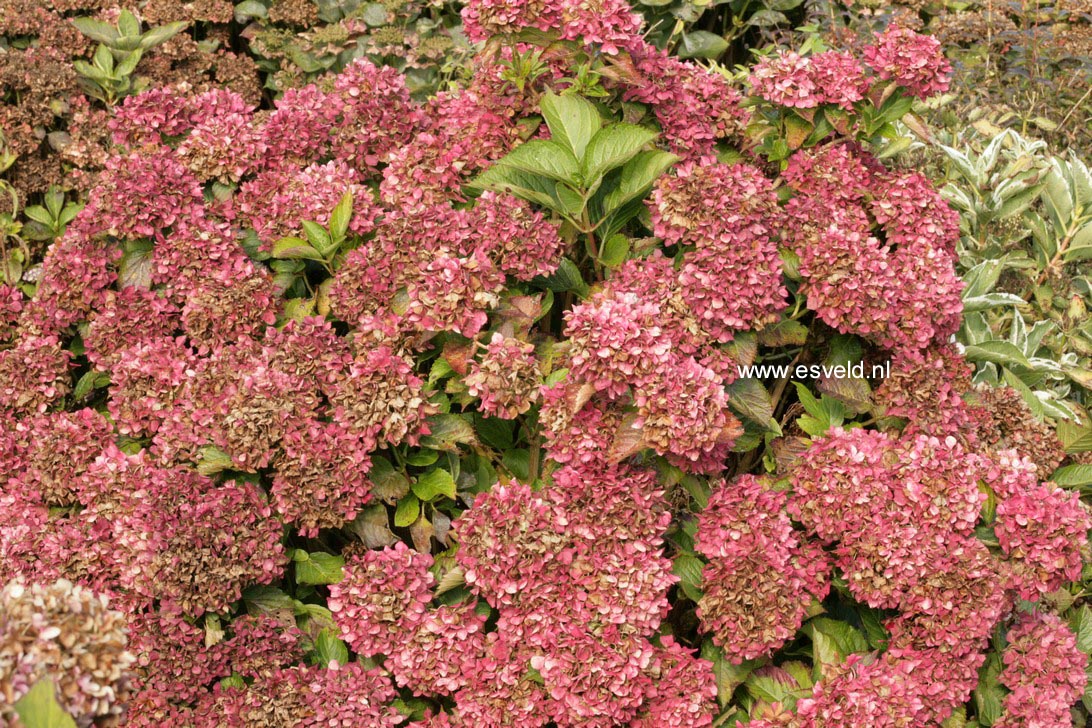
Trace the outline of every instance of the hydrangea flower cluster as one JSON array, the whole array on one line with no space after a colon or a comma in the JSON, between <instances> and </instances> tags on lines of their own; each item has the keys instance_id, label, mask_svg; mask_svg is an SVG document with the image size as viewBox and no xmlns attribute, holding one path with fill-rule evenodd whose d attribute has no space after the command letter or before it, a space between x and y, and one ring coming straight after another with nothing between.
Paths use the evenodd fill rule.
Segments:
<instances>
[{"instance_id":1,"label":"hydrangea flower cluster","mask_svg":"<svg viewBox=\"0 0 1092 728\"><path fill-rule=\"evenodd\" d=\"M1039 725L1052 728L1072 725L1070 707L1084 692L1087 680L1085 672L1088 657L1078 649L1074 634L1057 616L1049 613L1034 612L1021 614L1007 634L1008 645L1003 655L1004 667L999 678L1001 683L1011 691L1004 698L1004 713L995 724L1007 728L1024 725Z\"/></svg>"},{"instance_id":2,"label":"hydrangea flower cluster","mask_svg":"<svg viewBox=\"0 0 1092 728\"><path fill-rule=\"evenodd\" d=\"M28 584L14 580L0 590L0 692L4 697L0 718L20 725L12 706L41 679L53 680L58 703L84 727L122 715L132 666L137 658L128 648L125 614L110 608L105 598L67 580L61 579L49 584Z\"/></svg>"},{"instance_id":3,"label":"hydrangea flower cluster","mask_svg":"<svg viewBox=\"0 0 1092 728\"><path fill-rule=\"evenodd\" d=\"M697 615L718 645L724 648L729 660L736 663L770 654L791 637L800 626L813 598L822 601L829 589L827 574L829 566L824 552L793 529L786 511L787 494L769 489L770 484L752 476L742 476L735 481L717 486L699 520L694 549L710 561L703 571L704 594L698 605Z\"/></svg>"}]
</instances>

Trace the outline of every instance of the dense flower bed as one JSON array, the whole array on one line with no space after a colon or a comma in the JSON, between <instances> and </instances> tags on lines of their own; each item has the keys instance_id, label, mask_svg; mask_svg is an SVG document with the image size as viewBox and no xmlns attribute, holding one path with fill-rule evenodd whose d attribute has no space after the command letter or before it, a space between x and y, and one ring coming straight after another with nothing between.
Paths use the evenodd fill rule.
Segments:
<instances>
[{"instance_id":1,"label":"dense flower bed","mask_svg":"<svg viewBox=\"0 0 1092 728\"><path fill-rule=\"evenodd\" d=\"M935 40L894 26L858 52L781 53L758 62L745 89L714 69L677 60L646 42L628 5L473 1L463 12L469 38L484 42L467 84L415 102L398 71L358 60L332 80L291 90L264 112L231 90L164 87L127 99L108 122L115 146L84 209L48 253L35 291L0 288L0 584L0 693L15 701L46 676L76 723L145 726L702 726L750 721L750 726L939 726L972 697L980 725L1064 726L1084 687L1085 656L1049 596L1080 577L1090 518L1074 493L1057 488L1027 451L1009 400L975 396L967 365L948 341L960 325L962 285L952 266L959 219L921 174L886 166L868 151L914 101L945 90L947 66ZM761 383L738 375L740 365L823 359L894 360L889 379Z\"/></svg>"}]
</instances>

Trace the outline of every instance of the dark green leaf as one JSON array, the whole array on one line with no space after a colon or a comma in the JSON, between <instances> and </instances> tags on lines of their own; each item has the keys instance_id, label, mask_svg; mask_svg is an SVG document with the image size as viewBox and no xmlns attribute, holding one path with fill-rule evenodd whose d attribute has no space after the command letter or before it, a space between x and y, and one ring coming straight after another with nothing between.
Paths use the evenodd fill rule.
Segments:
<instances>
[{"instance_id":1,"label":"dark green leaf","mask_svg":"<svg viewBox=\"0 0 1092 728\"><path fill-rule=\"evenodd\" d=\"M723 37L707 31L699 30L683 34L681 44L677 52L679 58L695 58L716 59L727 50L729 44Z\"/></svg>"}]
</instances>

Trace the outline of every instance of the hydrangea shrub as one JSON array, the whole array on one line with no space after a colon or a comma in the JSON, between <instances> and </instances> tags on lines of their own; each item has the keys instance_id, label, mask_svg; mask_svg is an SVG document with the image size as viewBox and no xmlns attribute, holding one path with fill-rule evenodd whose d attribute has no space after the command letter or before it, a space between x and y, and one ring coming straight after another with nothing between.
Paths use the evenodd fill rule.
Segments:
<instances>
[{"instance_id":1,"label":"hydrangea shrub","mask_svg":"<svg viewBox=\"0 0 1092 728\"><path fill-rule=\"evenodd\" d=\"M0 581L11 608L0 614L0 693L18 699L42 673L55 679L61 705L85 724L118 719L131 726L711 726L926 726L969 715L980 725L1068 726L1068 706L1081 696L1086 658L1077 636L1054 613L1058 591L1080 577L1090 519L1076 495L1052 484L1000 399L976 396L968 366L949 341L961 323L961 283L952 266L959 219L920 173L887 166L870 151L915 100L945 90L947 67L935 41L894 26L861 51L767 57L740 88L717 69L684 62L645 42L640 21L625 3L472 1L463 12L468 37L481 43L469 82L415 101L398 71L359 59L330 81L288 91L266 112L227 89L162 88L124 100L108 123L115 145L87 205L48 253L35 291L1 288L0 403ZM827 364L893 361L892 377L750 377L740 370L757 363ZM83 654L93 654L105 676L87 680Z\"/></svg>"}]
</instances>

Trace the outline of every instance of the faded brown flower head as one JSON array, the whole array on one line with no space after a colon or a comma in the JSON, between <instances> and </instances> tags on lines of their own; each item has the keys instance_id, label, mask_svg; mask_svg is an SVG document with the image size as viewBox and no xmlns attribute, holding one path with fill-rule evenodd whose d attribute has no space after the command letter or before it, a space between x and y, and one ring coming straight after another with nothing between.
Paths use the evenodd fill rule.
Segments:
<instances>
[{"instance_id":1,"label":"faded brown flower head","mask_svg":"<svg viewBox=\"0 0 1092 728\"><path fill-rule=\"evenodd\" d=\"M120 701L126 694L130 667L136 659L127 649L126 625L123 614L108 608L106 598L63 579L48 585L27 585L18 581L10 582L0 593L0 718L13 720L14 714L10 706L40 680L46 678L53 680L58 701L75 719L80 728L102 723L102 719L122 714Z\"/></svg>"}]
</instances>

